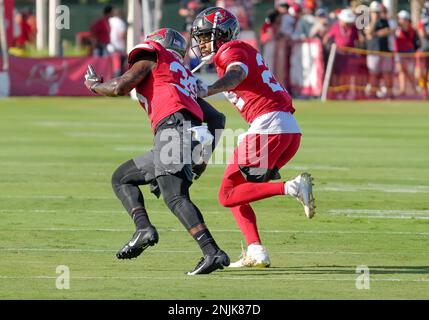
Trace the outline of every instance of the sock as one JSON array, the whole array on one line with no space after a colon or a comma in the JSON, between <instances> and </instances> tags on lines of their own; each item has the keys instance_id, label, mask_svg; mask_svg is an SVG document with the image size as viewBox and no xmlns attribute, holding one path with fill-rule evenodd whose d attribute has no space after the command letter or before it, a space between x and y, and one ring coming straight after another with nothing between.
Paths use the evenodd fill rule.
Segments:
<instances>
[{"instance_id":1,"label":"sock","mask_svg":"<svg viewBox=\"0 0 429 320\"><path fill-rule=\"evenodd\" d=\"M132 214L132 218L135 224L137 230L138 229L142 229L146 228L151 225L149 218L145 209L146 208L140 208L135 210L134 210Z\"/></svg>"},{"instance_id":2,"label":"sock","mask_svg":"<svg viewBox=\"0 0 429 320\"><path fill-rule=\"evenodd\" d=\"M294 180L290 180L292 181L287 181L284 185L284 193L285 195L296 196L297 192L297 188L296 184Z\"/></svg>"},{"instance_id":3,"label":"sock","mask_svg":"<svg viewBox=\"0 0 429 320\"><path fill-rule=\"evenodd\" d=\"M256 220L256 216L252 208L249 204L245 204L247 205L242 205L230 208L235 219L237 224L245 238L247 245L254 243L261 243L260 237L258 231Z\"/></svg>"},{"instance_id":4,"label":"sock","mask_svg":"<svg viewBox=\"0 0 429 320\"><path fill-rule=\"evenodd\" d=\"M220 201L222 205L229 207L233 207L246 204L274 196L279 195L283 195L285 191L283 182L268 182L266 183L244 183L233 186L231 188L221 189L222 191L219 195Z\"/></svg>"},{"instance_id":5,"label":"sock","mask_svg":"<svg viewBox=\"0 0 429 320\"><path fill-rule=\"evenodd\" d=\"M219 249L219 248L216 243L208 229L204 229L199 231L195 234L193 236L195 240L198 244L203 252L204 255L211 254L215 254Z\"/></svg>"}]
</instances>

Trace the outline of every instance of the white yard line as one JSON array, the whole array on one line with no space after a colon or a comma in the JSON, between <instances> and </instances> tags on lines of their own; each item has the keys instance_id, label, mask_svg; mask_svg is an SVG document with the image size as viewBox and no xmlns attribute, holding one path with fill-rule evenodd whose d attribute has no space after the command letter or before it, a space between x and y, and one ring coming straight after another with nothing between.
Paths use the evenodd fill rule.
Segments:
<instances>
[{"instance_id":1,"label":"white yard line","mask_svg":"<svg viewBox=\"0 0 429 320\"><path fill-rule=\"evenodd\" d=\"M330 215L343 216L358 218L367 218L390 219L418 219L425 220L429 219L429 210L393 210L385 209L387 210L369 209L332 209L325 212Z\"/></svg>"},{"instance_id":2,"label":"white yard line","mask_svg":"<svg viewBox=\"0 0 429 320\"><path fill-rule=\"evenodd\" d=\"M289 277L268 276L265 274L259 277L251 276L224 276L219 273L212 275L212 279L223 280L221 279L230 280L236 280L240 281L247 280L258 280L263 281L272 280L276 281L280 280L291 281L343 281L356 283L356 278L323 278L301 277L296 277L294 273L291 273ZM192 279L200 281L200 278L196 277L183 276L171 277L141 276L132 276L128 277L116 276L72 276L70 280L185 280ZM0 280L53 280L59 278L56 276L4 276L0 275ZM381 278L375 279L373 275L371 278L371 282L418 282L429 283L429 278L413 279L385 278ZM271 270L267 270L268 273Z\"/></svg>"},{"instance_id":3,"label":"white yard line","mask_svg":"<svg viewBox=\"0 0 429 320\"><path fill-rule=\"evenodd\" d=\"M369 183L367 184L347 184L329 183L325 185L315 186L315 191L324 191L347 192L370 191L375 191L389 193L429 193L429 186L425 185L412 185L378 184Z\"/></svg>"},{"instance_id":4,"label":"white yard line","mask_svg":"<svg viewBox=\"0 0 429 320\"><path fill-rule=\"evenodd\" d=\"M48 127L59 127L63 128L68 126L71 127L82 126L87 127L91 127L114 128L121 128L125 127L130 128L138 128L140 129L144 127L144 123L134 123L136 124L121 122L116 123L108 122L104 122L82 121L38 121L31 123L39 126Z\"/></svg>"},{"instance_id":5,"label":"white yard line","mask_svg":"<svg viewBox=\"0 0 429 320\"><path fill-rule=\"evenodd\" d=\"M348 167L331 166L327 165L308 164L306 165L286 165L285 169L302 170L319 170L338 171L349 171L352 169Z\"/></svg>"}]
</instances>

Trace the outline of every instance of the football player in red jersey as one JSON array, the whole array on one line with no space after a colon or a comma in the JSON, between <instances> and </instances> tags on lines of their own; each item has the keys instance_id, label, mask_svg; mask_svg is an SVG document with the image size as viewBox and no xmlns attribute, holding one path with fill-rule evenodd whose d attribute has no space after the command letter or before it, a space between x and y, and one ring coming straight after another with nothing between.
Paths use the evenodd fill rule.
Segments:
<instances>
[{"instance_id":1,"label":"football player in red jersey","mask_svg":"<svg viewBox=\"0 0 429 320\"><path fill-rule=\"evenodd\" d=\"M230 208L246 240L248 247L240 260L230 265L232 267L254 266L259 267L268 267L270 263L268 252L262 244L258 231L255 214L249 203L277 195L289 195L300 201L308 218L312 218L315 213L315 208L312 190L312 178L310 174L304 173L289 181L283 182L267 182L280 178L278 171L293 157L299 148L301 136L300 129L293 115L294 110L291 97L282 85L278 83L266 65L261 54L249 44L236 39L239 33L239 25L234 15L223 8L213 7L200 12L193 24L192 35L198 44L198 48L204 60L214 62L219 78L216 82L209 86L200 85L198 94L202 97L223 92L250 126L236 149L225 171L219 193L219 200L222 205Z\"/></svg>"},{"instance_id":2,"label":"football player in red jersey","mask_svg":"<svg viewBox=\"0 0 429 320\"><path fill-rule=\"evenodd\" d=\"M204 255L195 268L187 275L206 274L229 265L229 257L217 245L205 224L202 214L190 199L189 192L193 177L192 166L193 153L196 145L190 136L195 132L199 132L193 137L202 136L214 138L209 134L205 133L201 124L205 116L197 101L197 80L183 64L183 58L187 45L182 35L173 29L164 28L148 36L146 40L132 49L128 58L130 69L120 77L105 82L91 70L87 73L85 84L92 92L107 96L126 96L132 89L136 88L138 100L149 116L154 136L154 148L142 156L132 159L119 166L112 176L112 184L114 191L132 218L136 226L136 231L131 238L117 254L117 259L131 259L141 254L148 246L152 246L158 242L158 234L154 226L150 222L139 185L148 184L158 187L166 204L198 243Z\"/></svg>"}]
</instances>

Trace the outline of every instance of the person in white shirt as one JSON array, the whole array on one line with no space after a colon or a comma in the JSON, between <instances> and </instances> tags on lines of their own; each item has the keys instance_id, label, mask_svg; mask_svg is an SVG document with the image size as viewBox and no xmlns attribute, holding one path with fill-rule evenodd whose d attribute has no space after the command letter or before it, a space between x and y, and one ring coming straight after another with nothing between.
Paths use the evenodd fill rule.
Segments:
<instances>
[{"instance_id":1,"label":"person in white shirt","mask_svg":"<svg viewBox=\"0 0 429 320\"><path fill-rule=\"evenodd\" d=\"M107 47L108 53L119 53L121 56L121 70L117 70L118 74L123 74L123 69L124 63L126 59L126 36L127 26L125 22L121 17L121 13L119 9L115 8L113 10L112 17L109 18L110 32L110 42Z\"/></svg>"}]
</instances>

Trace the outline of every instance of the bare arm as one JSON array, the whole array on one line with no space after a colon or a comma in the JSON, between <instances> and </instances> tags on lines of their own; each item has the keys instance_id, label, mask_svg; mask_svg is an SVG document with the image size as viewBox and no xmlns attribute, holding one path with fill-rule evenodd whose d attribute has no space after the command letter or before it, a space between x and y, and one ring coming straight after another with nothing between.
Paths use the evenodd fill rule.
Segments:
<instances>
[{"instance_id":1,"label":"bare arm","mask_svg":"<svg viewBox=\"0 0 429 320\"><path fill-rule=\"evenodd\" d=\"M135 63L129 70L120 77L114 78L104 83L97 83L90 88L96 93L102 95L114 97L118 96L122 96L126 95L140 83L151 71L156 64L154 62L146 60L140 60Z\"/></svg>"},{"instance_id":2,"label":"bare arm","mask_svg":"<svg viewBox=\"0 0 429 320\"><path fill-rule=\"evenodd\" d=\"M86 79L85 84L88 89L98 94L113 97L126 95L142 81L146 78L146 77L156 65L157 58L156 53L144 51L139 53L133 57L133 66L126 72L122 76L115 78L103 83L102 78L94 74L93 77Z\"/></svg>"},{"instance_id":3,"label":"bare arm","mask_svg":"<svg viewBox=\"0 0 429 320\"><path fill-rule=\"evenodd\" d=\"M228 91L235 89L247 76L246 72L238 65L234 65L229 68L222 78L219 79L214 83L208 87L208 96L221 92Z\"/></svg>"}]
</instances>

